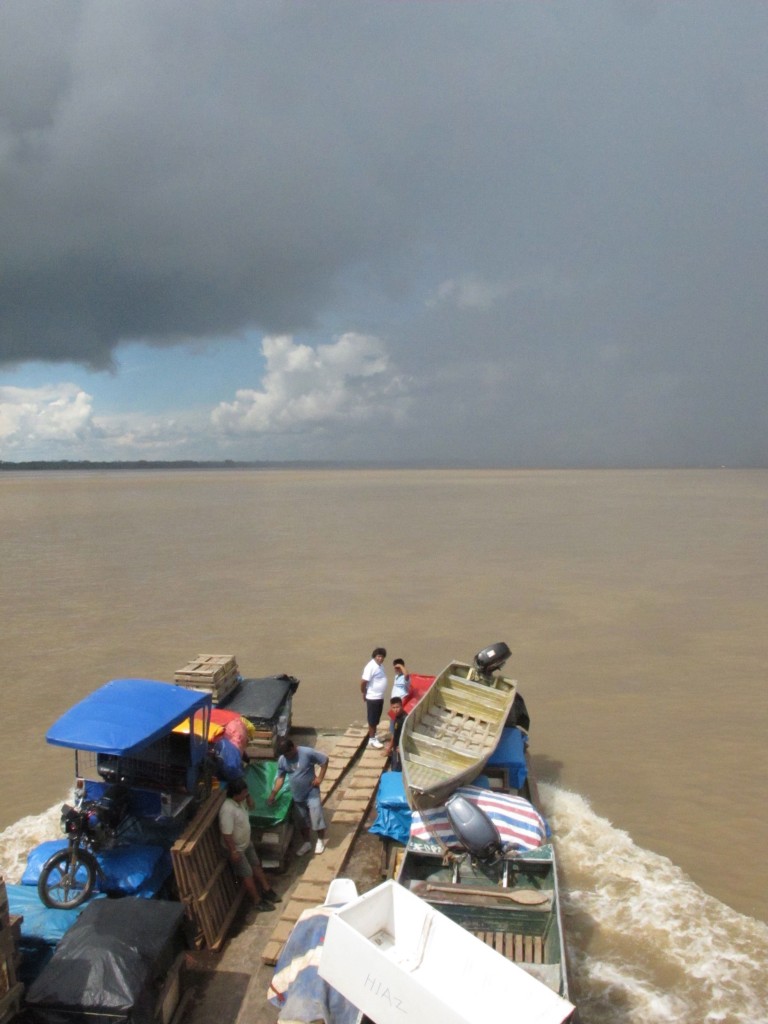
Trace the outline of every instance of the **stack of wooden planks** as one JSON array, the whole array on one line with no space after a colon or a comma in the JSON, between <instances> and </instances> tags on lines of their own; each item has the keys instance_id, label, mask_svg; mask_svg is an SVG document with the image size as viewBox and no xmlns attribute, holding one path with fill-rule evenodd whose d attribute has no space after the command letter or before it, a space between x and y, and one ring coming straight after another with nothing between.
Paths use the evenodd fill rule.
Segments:
<instances>
[{"instance_id":1,"label":"stack of wooden planks","mask_svg":"<svg viewBox=\"0 0 768 1024\"><path fill-rule=\"evenodd\" d=\"M225 798L225 790L219 789L214 792L200 809L188 828L172 847L171 854L175 878L180 897L187 909L188 916L196 928L195 942L199 949L204 946L217 951L225 939L245 893L245 887L238 885L221 842L218 821L218 812Z\"/></svg>"},{"instance_id":2,"label":"stack of wooden planks","mask_svg":"<svg viewBox=\"0 0 768 1024\"><path fill-rule=\"evenodd\" d=\"M200 654L193 661L176 671L174 678L177 685L210 693L214 704L218 704L236 688L240 678L239 670L235 656L227 655Z\"/></svg>"}]
</instances>

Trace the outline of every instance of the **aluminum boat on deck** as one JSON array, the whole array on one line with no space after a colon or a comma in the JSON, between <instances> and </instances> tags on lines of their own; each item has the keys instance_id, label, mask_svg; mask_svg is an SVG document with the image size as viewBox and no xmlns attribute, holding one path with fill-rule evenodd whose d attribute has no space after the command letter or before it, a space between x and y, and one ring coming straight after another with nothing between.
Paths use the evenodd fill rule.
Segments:
<instances>
[{"instance_id":1,"label":"aluminum boat on deck","mask_svg":"<svg viewBox=\"0 0 768 1024\"><path fill-rule=\"evenodd\" d=\"M399 747L406 796L412 809L418 810L442 805L455 789L472 782L481 772L498 744L505 725L516 725L524 710L515 680L504 677L499 672L511 653L506 644L499 643L478 653L472 666L455 660L446 666L420 700L408 714L403 724ZM527 728L526 716L522 725Z\"/></svg>"}]
</instances>

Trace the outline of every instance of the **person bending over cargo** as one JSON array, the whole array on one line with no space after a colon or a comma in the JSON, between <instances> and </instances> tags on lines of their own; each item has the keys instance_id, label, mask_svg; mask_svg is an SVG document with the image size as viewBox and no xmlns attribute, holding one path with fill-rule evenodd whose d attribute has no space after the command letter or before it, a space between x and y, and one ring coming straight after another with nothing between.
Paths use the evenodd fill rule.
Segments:
<instances>
[{"instance_id":1,"label":"person bending over cargo","mask_svg":"<svg viewBox=\"0 0 768 1024\"><path fill-rule=\"evenodd\" d=\"M236 779L227 785L227 796L219 811L219 825L222 843L228 853L229 859L235 873L242 881L258 910L266 911L274 909L274 903L280 901L280 897L271 886L260 863L252 841L250 821L245 804L252 806L253 802L244 779Z\"/></svg>"},{"instance_id":2,"label":"person bending over cargo","mask_svg":"<svg viewBox=\"0 0 768 1024\"><path fill-rule=\"evenodd\" d=\"M326 823L324 818L319 787L324 779L328 763L327 755L309 747L295 745L293 741L285 738L280 745L277 766L277 776L271 792L267 799L267 804L272 805L287 776L303 842L296 854L302 856L311 851L311 827L317 834L315 854L323 853L326 847L325 840ZM319 770L315 773L316 765Z\"/></svg>"}]
</instances>

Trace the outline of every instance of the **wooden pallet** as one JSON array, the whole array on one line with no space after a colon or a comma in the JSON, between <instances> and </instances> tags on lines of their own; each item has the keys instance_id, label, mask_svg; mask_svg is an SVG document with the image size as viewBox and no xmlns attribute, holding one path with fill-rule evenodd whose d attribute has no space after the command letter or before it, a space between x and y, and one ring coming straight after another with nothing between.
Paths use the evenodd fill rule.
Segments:
<instances>
[{"instance_id":1,"label":"wooden pallet","mask_svg":"<svg viewBox=\"0 0 768 1024\"><path fill-rule=\"evenodd\" d=\"M188 828L171 849L173 868L180 897L186 907L188 916L197 929L196 943L217 951L223 943L245 893L244 887L238 884L221 842L218 821L218 812L225 798L225 791L220 789L213 793L200 809Z\"/></svg>"}]
</instances>

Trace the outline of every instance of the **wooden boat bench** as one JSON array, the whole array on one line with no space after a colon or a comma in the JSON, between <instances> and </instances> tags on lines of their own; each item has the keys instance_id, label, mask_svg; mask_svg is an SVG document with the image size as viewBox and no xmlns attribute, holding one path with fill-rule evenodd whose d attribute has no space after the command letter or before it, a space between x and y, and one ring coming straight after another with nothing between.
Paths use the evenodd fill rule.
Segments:
<instances>
[{"instance_id":1,"label":"wooden boat bench","mask_svg":"<svg viewBox=\"0 0 768 1024\"><path fill-rule=\"evenodd\" d=\"M411 739L416 743L417 747L423 746L428 749L436 751L442 756L444 752L444 744L425 733L416 731L411 733ZM476 761L477 757L477 751L470 751L457 746L452 745L450 751L451 757L457 757L466 759L470 763Z\"/></svg>"},{"instance_id":2,"label":"wooden boat bench","mask_svg":"<svg viewBox=\"0 0 768 1024\"><path fill-rule=\"evenodd\" d=\"M453 712L462 713L468 716L484 719L499 712L500 701L475 699L474 695L467 695L447 687L442 689L440 697L445 702L442 706Z\"/></svg>"},{"instance_id":3,"label":"wooden boat bench","mask_svg":"<svg viewBox=\"0 0 768 1024\"><path fill-rule=\"evenodd\" d=\"M507 683L502 687L497 687L492 684L482 683L452 673L447 676L446 682L450 684L451 688L464 693L487 704L498 706L500 700L505 701L505 696L513 686Z\"/></svg>"}]
</instances>

